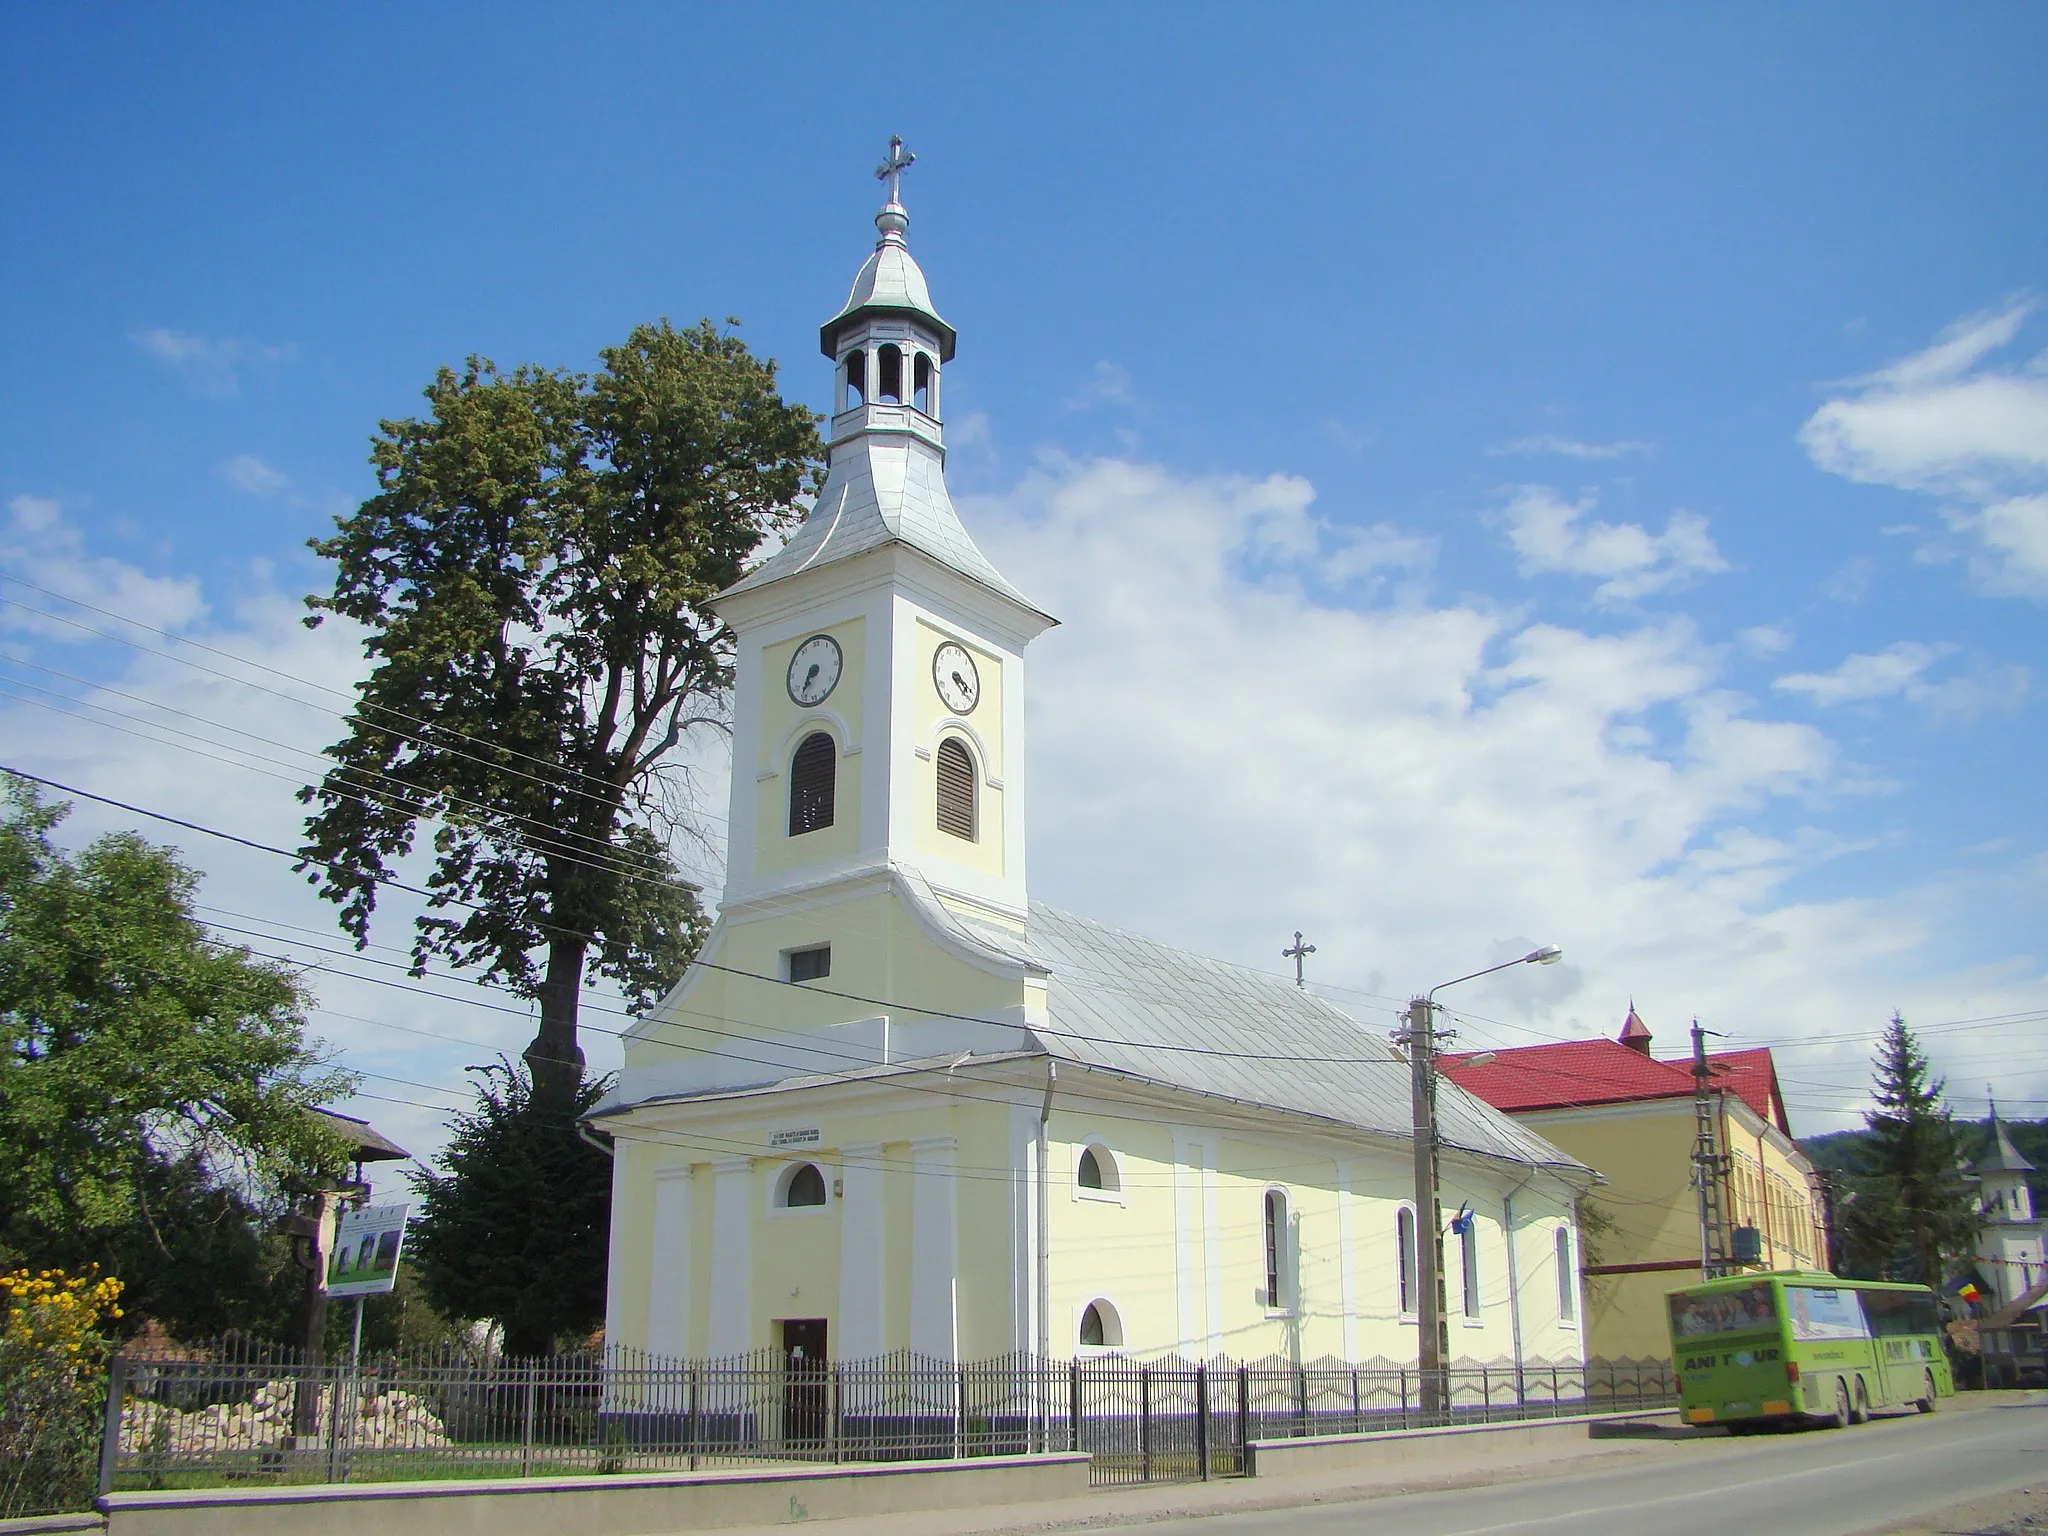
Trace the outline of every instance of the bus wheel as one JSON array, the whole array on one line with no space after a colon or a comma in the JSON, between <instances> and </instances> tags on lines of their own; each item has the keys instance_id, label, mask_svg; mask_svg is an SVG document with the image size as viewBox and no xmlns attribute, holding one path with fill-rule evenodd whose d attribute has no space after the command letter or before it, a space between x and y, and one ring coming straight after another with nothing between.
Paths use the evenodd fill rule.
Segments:
<instances>
[{"instance_id":1,"label":"bus wheel","mask_svg":"<svg viewBox=\"0 0 2048 1536\"><path fill-rule=\"evenodd\" d=\"M1923 1414L1929 1414L1936 1411L1938 1399L1934 1379L1930 1371L1926 1373L1924 1381L1924 1393L1914 1404L1917 1411Z\"/></svg>"},{"instance_id":2,"label":"bus wheel","mask_svg":"<svg viewBox=\"0 0 2048 1536\"><path fill-rule=\"evenodd\" d=\"M1864 1381L1859 1377L1855 1390L1850 1422L1854 1424L1867 1423L1871 1417L1866 1387Z\"/></svg>"},{"instance_id":3,"label":"bus wheel","mask_svg":"<svg viewBox=\"0 0 2048 1536\"><path fill-rule=\"evenodd\" d=\"M1844 1379L1838 1378L1834 1413L1824 1421L1828 1427L1839 1429L1848 1427L1851 1422L1851 1401L1848 1387Z\"/></svg>"}]
</instances>

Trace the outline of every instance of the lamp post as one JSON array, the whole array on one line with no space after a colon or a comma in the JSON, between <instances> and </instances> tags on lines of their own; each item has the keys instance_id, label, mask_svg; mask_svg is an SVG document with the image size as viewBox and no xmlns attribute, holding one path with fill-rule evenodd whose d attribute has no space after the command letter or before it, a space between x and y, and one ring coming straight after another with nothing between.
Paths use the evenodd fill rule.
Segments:
<instances>
[{"instance_id":1,"label":"lamp post","mask_svg":"<svg viewBox=\"0 0 2048 1536\"><path fill-rule=\"evenodd\" d=\"M1446 1298L1443 1271L1443 1222L1439 1194L1436 1044L1450 1035L1434 1027L1435 993L1448 987L1523 964L1553 964L1562 956L1561 948L1546 945L1518 958L1447 981L1411 1000L1405 1027L1395 1038L1407 1048L1411 1070L1416 1250L1418 1357L1422 1407L1425 1423L1444 1417L1448 1409Z\"/></svg>"}]
</instances>

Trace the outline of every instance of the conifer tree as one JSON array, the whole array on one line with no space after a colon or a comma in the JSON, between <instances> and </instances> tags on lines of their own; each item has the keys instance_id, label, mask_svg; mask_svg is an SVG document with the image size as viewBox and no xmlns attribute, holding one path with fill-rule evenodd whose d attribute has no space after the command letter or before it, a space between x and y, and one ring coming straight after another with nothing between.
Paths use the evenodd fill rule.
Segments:
<instances>
[{"instance_id":1,"label":"conifer tree","mask_svg":"<svg viewBox=\"0 0 2048 1536\"><path fill-rule=\"evenodd\" d=\"M1949 1261L1969 1254L1979 1228L1973 1193L1963 1171L1960 1141L1943 1098L1945 1080L1931 1078L1928 1060L1903 1018L1894 1012L1874 1063L1876 1109L1865 1116L1869 1134L1851 1182L1854 1196L1842 1209L1843 1233L1852 1270L1861 1275L1912 1280L1939 1286Z\"/></svg>"}]
</instances>

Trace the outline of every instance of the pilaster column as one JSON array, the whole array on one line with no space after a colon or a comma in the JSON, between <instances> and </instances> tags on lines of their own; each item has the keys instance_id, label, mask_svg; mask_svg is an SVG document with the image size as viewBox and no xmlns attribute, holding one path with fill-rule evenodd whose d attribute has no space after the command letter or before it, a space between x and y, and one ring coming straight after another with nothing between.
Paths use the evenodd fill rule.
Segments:
<instances>
[{"instance_id":1,"label":"pilaster column","mask_svg":"<svg viewBox=\"0 0 2048 1536\"><path fill-rule=\"evenodd\" d=\"M850 1145L841 1148L840 1283L836 1339L831 1350L837 1359L858 1360L883 1353L887 1349L884 1256L885 1209L882 1146L879 1142Z\"/></svg>"},{"instance_id":2,"label":"pilaster column","mask_svg":"<svg viewBox=\"0 0 2048 1536\"><path fill-rule=\"evenodd\" d=\"M745 1353L753 1347L752 1315L751 1240L754 1217L752 1163L747 1157L715 1162L713 1222L710 1262L711 1289L704 1353L708 1359Z\"/></svg>"},{"instance_id":3,"label":"pilaster column","mask_svg":"<svg viewBox=\"0 0 2048 1536\"><path fill-rule=\"evenodd\" d=\"M687 1165L661 1167L655 1171L651 1255L649 1270L649 1304L646 1340L650 1353L681 1357L689 1353L690 1298L691 1170Z\"/></svg>"},{"instance_id":4,"label":"pilaster column","mask_svg":"<svg viewBox=\"0 0 2048 1536\"><path fill-rule=\"evenodd\" d=\"M952 1135L920 1137L911 1141L913 1174L910 1348L920 1353L949 1361L958 1360L957 1283L958 1279L956 1141Z\"/></svg>"}]
</instances>

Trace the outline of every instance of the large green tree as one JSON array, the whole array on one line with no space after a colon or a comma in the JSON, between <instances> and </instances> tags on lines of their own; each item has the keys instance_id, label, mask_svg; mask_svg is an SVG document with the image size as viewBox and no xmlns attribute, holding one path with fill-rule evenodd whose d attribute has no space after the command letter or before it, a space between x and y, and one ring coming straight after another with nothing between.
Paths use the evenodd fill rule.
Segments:
<instances>
[{"instance_id":1,"label":"large green tree","mask_svg":"<svg viewBox=\"0 0 2048 1536\"><path fill-rule=\"evenodd\" d=\"M707 321L684 331L664 323L636 328L590 376L528 366L505 374L479 358L435 376L424 417L384 422L372 448L380 491L312 547L336 566L332 596L309 598L312 624L331 611L364 625L372 668L323 782L308 789L307 866L360 944L366 940L379 888L430 827L432 901L414 927L415 966L437 958L538 1001L539 1029L527 1051L536 1108L565 1115L582 1075L577 1029L580 988L603 975L644 1008L678 977L703 935L703 911L667 851L689 814L673 764L693 731L718 728L731 678L731 636L707 607L769 533L792 522L815 481L820 451L813 413L778 397L774 366Z\"/></svg>"},{"instance_id":2,"label":"large green tree","mask_svg":"<svg viewBox=\"0 0 2048 1536\"><path fill-rule=\"evenodd\" d=\"M570 1117L534 1109L530 1079L522 1069L502 1063L477 1069L477 1103L453 1117L453 1133L444 1156L446 1175L415 1174L422 1207L407 1250L429 1302L446 1316L500 1322L508 1354L539 1355L593 1331L603 1322L611 1183L611 1160L579 1138ZM607 1085L600 1079L578 1084L572 1106L574 1114L590 1109Z\"/></svg>"},{"instance_id":3,"label":"large green tree","mask_svg":"<svg viewBox=\"0 0 2048 1536\"><path fill-rule=\"evenodd\" d=\"M280 1295L279 1252L265 1230L270 1216L303 1187L342 1168L347 1149L304 1110L348 1091L354 1080L324 1064L305 1037L305 993L292 972L213 941L191 910L198 878L174 853L127 832L105 835L73 854L51 838L69 807L42 802L30 783L8 775L0 810L0 1247L12 1261L72 1269L91 1263L125 1280L127 1310L195 1333L268 1322Z\"/></svg>"},{"instance_id":4,"label":"large green tree","mask_svg":"<svg viewBox=\"0 0 2048 1536\"><path fill-rule=\"evenodd\" d=\"M1876 1108L1866 1115L1867 1137L1849 1181L1853 1196L1838 1208L1849 1268L1856 1274L1941 1284L1949 1264L1971 1252L1979 1225L1973 1192L1962 1168L1963 1151L1944 1098L1945 1081L1932 1077L1928 1059L1902 1017L1893 1014L1874 1062Z\"/></svg>"}]
</instances>

